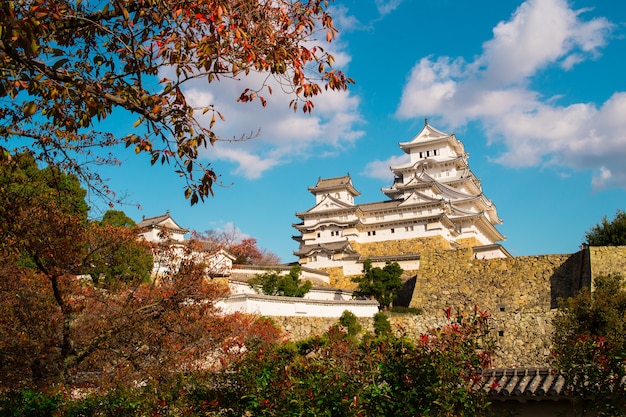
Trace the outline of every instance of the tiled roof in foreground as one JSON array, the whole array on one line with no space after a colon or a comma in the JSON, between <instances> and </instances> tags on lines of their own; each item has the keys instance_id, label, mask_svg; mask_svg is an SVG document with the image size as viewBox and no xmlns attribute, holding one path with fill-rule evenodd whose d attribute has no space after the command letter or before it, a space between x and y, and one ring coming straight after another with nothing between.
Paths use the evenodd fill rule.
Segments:
<instances>
[{"instance_id":1,"label":"tiled roof in foreground","mask_svg":"<svg viewBox=\"0 0 626 417\"><path fill-rule=\"evenodd\" d=\"M520 396L529 397L542 397L563 396L567 395L566 389L565 378L557 371L551 368L545 367L538 367L536 368L520 368L498 369L490 369L483 371L484 383L483 387L488 394L494 396L504 396L516 397Z\"/></svg>"}]
</instances>

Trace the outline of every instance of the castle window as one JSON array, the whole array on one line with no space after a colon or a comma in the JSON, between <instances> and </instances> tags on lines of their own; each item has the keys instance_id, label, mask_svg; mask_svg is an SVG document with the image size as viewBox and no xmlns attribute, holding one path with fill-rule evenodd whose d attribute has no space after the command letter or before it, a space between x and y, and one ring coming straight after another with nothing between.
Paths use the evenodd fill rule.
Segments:
<instances>
[{"instance_id":1,"label":"castle window","mask_svg":"<svg viewBox=\"0 0 626 417\"><path fill-rule=\"evenodd\" d=\"M318 239L320 236L321 238L321 234L319 231L317 234Z\"/></svg>"},{"instance_id":2,"label":"castle window","mask_svg":"<svg viewBox=\"0 0 626 417\"><path fill-rule=\"evenodd\" d=\"M390 230L392 234L395 233L395 229L393 228L390 229Z\"/></svg>"},{"instance_id":3,"label":"castle window","mask_svg":"<svg viewBox=\"0 0 626 417\"><path fill-rule=\"evenodd\" d=\"M504 332L505 331L501 330L499 331L498 332L498 336L502 337L504 336Z\"/></svg>"}]
</instances>

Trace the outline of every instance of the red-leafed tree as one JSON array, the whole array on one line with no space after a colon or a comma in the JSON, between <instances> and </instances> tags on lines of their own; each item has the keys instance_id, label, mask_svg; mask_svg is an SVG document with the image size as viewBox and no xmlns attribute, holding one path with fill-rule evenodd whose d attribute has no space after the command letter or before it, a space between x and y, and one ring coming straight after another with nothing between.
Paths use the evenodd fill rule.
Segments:
<instances>
[{"instance_id":1,"label":"red-leafed tree","mask_svg":"<svg viewBox=\"0 0 626 417\"><path fill-rule=\"evenodd\" d=\"M102 387L105 383L148 381L166 377L175 371L200 369L221 366L242 349L259 339L254 318L243 315L223 316L215 306L215 301L225 294L225 287L206 278L206 267L191 256L192 247L175 249L181 260L174 272L160 276L158 280L147 281L141 274L116 273L118 264L124 262L118 252L127 253L129 247L138 248L131 229L87 222L84 194L76 179L53 167L40 169L28 154L0 162L0 278L0 376L0 388L13 388L62 382L69 384L84 380ZM90 279L82 274L96 271L107 279ZM262 322L264 338L278 337L277 331L268 331Z\"/></svg>"},{"instance_id":2,"label":"red-leafed tree","mask_svg":"<svg viewBox=\"0 0 626 417\"><path fill-rule=\"evenodd\" d=\"M255 72L276 78L283 89L294 95L290 106L309 112L313 109L313 97L326 89L343 90L353 81L332 67L333 57L324 51L315 37L320 36L331 42L337 32L327 8L328 0L295 1L221 0L110 0L102 2L79 2L72 0L16 0L1 2L0 12L0 138L7 142L6 148L32 149L40 158L77 174L87 183L100 180L96 172L87 170L85 163L91 156L97 163L118 163L114 153L109 155L99 150L121 143L149 156L152 163L173 162L176 170L188 179L185 195L193 204L211 194L217 175L210 167L198 162L198 151L219 139L212 128L216 120L223 117L211 102L195 109L185 96L184 87L189 81L203 79L210 83ZM99 122L120 109L136 116L134 131L129 125L128 134L121 137L100 129ZM259 100L263 106L272 89L264 82L260 85L245 85L236 99L242 102ZM197 116L206 113L213 116L209 124L201 124Z\"/></svg>"},{"instance_id":3,"label":"red-leafed tree","mask_svg":"<svg viewBox=\"0 0 626 417\"><path fill-rule=\"evenodd\" d=\"M193 232L191 239L203 242L205 251L211 253L223 249L236 258L233 263L243 265L276 265L281 262L280 258L275 254L263 248L259 247L256 238L243 237L237 228L233 228L222 231L211 230L203 232Z\"/></svg>"}]
</instances>

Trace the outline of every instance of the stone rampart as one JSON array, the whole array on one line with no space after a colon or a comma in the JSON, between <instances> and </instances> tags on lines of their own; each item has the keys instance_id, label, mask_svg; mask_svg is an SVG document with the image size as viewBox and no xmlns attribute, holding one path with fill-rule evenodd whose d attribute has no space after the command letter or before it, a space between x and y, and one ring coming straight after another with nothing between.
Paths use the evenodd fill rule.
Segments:
<instances>
[{"instance_id":1,"label":"stone rampart","mask_svg":"<svg viewBox=\"0 0 626 417\"><path fill-rule=\"evenodd\" d=\"M551 349L550 344L551 327L549 325L553 312L541 315L536 315L529 312L525 314L520 313L509 319L518 331L517 337L511 338L506 332L502 337L500 331L508 332L511 325L502 323L495 319L492 325L494 334L498 341L499 349L495 354L493 367L525 366L544 366L549 363ZM338 318L300 317L272 317L272 320L284 330L286 338L294 341L321 335L327 331L329 327L338 323ZM389 319L394 330L397 335L405 335L415 341L419 340L420 335L425 333L430 329L440 327L446 323L443 313L435 316L417 315L392 315ZM364 330L373 334L373 318L358 318Z\"/></svg>"},{"instance_id":2,"label":"stone rampart","mask_svg":"<svg viewBox=\"0 0 626 417\"><path fill-rule=\"evenodd\" d=\"M449 308L471 314L475 306L490 313L492 317L492 328L500 347L493 366L503 367L520 366L544 366L549 364L551 353L552 321L560 299L575 295L583 288L590 288L592 276L621 273L626 276L626 246L618 247L592 247L573 254L544 255L489 259L476 259L471 248L455 250L422 252L410 306L422 309L422 315L402 315L389 317L393 325L415 339L429 328L441 326L444 322L443 310ZM273 318L293 340L321 334L339 320L329 318L277 317ZM347 285L349 277L341 277L338 270L331 274L331 282ZM372 318L360 318L365 330L372 332Z\"/></svg>"},{"instance_id":3,"label":"stone rampart","mask_svg":"<svg viewBox=\"0 0 626 417\"><path fill-rule=\"evenodd\" d=\"M456 240L456 242L460 247L465 248L469 248L477 246L481 246L484 244L478 240L478 239L474 237L469 237L471 238L461 238Z\"/></svg>"},{"instance_id":4,"label":"stone rampart","mask_svg":"<svg viewBox=\"0 0 626 417\"><path fill-rule=\"evenodd\" d=\"M626 277L626 246L613 246L593 247L588 247L591 267L591 274L593 278L604 275L615 274L620 274Z\"/></svg>"},{"instance_id":5,"label":"stone rampart","mask_svg":"<svg viewBox=\"0 0 626 417\"><path fill-rule=\"evenodd\" d=\"M450 249L450 242L441 236L431 236L433 237L416 238L395 240L391 240L382 242L370 242L366 243L350 242L352 249L359 253L362 258L386 256L392 256L408 254L415 254L430 251L445 250Z\"/></svg>"},{"instance_id":6,"label":"stone rampart","mask_svg":"<svg viewBox=\"0 0 626 417\"><path fill-rule=\"evenodd\" d=\"M548 255L487 259L476 259L471 248L457 250L422 253L420 267L410 307L419 307L428 315L449 307L472 311L475 305L493 312L518 312L529 309L546 311L557 306L559 297L567 297L576 293L583 287L589 285L589 277L584 272L587 262L584 250L575 254L557 255Z\"/></svg>"}]
</instances>

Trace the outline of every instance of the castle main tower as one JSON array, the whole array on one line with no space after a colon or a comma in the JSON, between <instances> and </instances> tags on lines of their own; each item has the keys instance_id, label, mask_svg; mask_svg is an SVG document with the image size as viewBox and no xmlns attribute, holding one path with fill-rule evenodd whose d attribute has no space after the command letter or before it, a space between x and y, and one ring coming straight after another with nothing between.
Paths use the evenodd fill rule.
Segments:
<instances>
[{"instance_id":1,"label":"castle main tower","mask_svg":"<svg viewBox=\"0 0 626 417\"><path fill-rule=\"evenodd\" d=\"M495 206L483 193L480 181L471 171L463 144L452 134L446 134L429 125L427 120L422 130L411 141L399 143L400 149L410 156L406 164L390 167L394 177L392 186L381 189L388 199L380 202L356 204L354 199L361 194L355 188L349 175L333 178L319 179L317 185L308 189L315 197L316 205L307 211L295 213L303 222L293 225L301 234L293 238L301 244L296 254L301 265L321 269L341 267L345 276L361 273L362 261L369 258L375 261L395 260L404 263L419 264L419 253L426 251L472 247L477 257L490 258L511 256L499 243L505 238L495 227L501 223Z\"/></svg>"}]
</instances>

